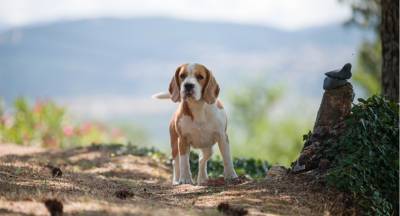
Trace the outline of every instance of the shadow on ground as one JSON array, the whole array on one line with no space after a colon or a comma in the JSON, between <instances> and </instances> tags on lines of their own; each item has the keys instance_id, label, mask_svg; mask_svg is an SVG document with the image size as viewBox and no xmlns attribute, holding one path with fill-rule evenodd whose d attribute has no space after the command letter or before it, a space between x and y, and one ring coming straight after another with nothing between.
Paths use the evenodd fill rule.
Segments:
<instances>
[{"instance_id":1,"label":"shadow on ground","mask_svg":"<svg viewBox=\"0 0 400 216\"><path fill-rule=\"evenodd\" d=\"M226 202L233 206L239 206L248 210L249 214L262 215L272 214L283 215L319 215L340 210L335 201L336 193L325 189L322 185L314 186L307 184L307 176L289 176L285 175L259 181L248 181L238 185L215 187L195 186L191 185L171 186L170 179L171 170L169 166L149 157L118 153L118 148L114 146L93 146L66 150L48 150L31 154L15 155L5 155L0 158L0 214L11 215L48 215L47 209L42 202L47 199L56 199L63 203L63 208L65 215L219 215L216 206L222 202ZM46 165L58 166L62 171L62 177L53 177L51 171ZM115 196L120 191L127 191L128 196Z\"/></svg>"}]
</instances>

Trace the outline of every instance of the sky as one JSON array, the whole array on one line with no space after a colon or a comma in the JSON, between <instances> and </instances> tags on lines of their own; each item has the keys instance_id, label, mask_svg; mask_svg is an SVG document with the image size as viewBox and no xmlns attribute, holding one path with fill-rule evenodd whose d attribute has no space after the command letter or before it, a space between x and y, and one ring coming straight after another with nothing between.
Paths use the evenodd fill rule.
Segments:
<instances>
[{"instance_id":1,"label":"sky","mask_svg":"<svg viewBox=\"0 0 400 216\"><path fill-rule=\"evenodd\" d=\"M143 1L139 0L0 0L0 24L11 26L16 26L32 24L40 22L53 22L58 20L90 18L105 17L114 17L125 18L139 16L163 16L194 20L220 21L229 22L263 25L288 30L296 30L304 28L319 26L327 24L341 22L345 20L350 16L351 12L348 6L339 4L337 0L201 0L147 0Z\"/></svg>"}]
</instances>

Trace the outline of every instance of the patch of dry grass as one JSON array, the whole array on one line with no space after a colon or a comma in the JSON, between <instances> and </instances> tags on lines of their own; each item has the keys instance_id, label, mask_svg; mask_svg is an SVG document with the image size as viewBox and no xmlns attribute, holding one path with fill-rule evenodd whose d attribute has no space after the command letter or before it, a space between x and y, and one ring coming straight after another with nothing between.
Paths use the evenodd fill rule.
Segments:
<instances>
[{"instance_id":1,"label":"patch of dry grass","mask_svg":"<svg viewBox=\"0 0 400 216\"><path fill-rule=\"evenodd\" d=\"M326 190L321 186L311 186L306 176L281 176L259 181L248 181L242 184L232 186L212 187L185 185L172 187L170 183L171 168L146 156L122 155L115 154L113 148L101 147L88 147L65 150L56 150L36 151L32 154L27 151L18 155L3 154L0 158L0 214L11 215L48 215L48 211L42 202L47 199L56 199L62 202L65 215L221 215L217 210L218 203L224 202L245 208L252 215L321 215L340 212L342 207L337 205L335 201L336 193ZM49 164L59 167L63 173L61 177L53 177L51 171L45 166ZM120 199L116 194L122 190L129 195Z\"/></svg>"}]
</instances>

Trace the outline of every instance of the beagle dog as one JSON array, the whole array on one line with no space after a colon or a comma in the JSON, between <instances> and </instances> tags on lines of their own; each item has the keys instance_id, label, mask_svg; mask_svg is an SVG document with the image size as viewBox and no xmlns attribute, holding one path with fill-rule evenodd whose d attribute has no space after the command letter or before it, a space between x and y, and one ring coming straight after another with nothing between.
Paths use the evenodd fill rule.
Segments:
<instances>
[{"instance_id":1,"label":"beagle dog","mask_svg":"<svg viewBox=\"0 0 400 216\"><path fill-rule=\"evenodd\" d=\"M212 147L217 142L223 159L224 169L224 179L229 180L237 179L237 175L234 169L231 157L229 141L226 130L227 128L227 117L222 104L217 98L219 94L220 88L213 75L204 65L195 64L184 64L178 67L170 83L168 93L159 93L153 96L153 98L164 99L170 99L174 102L180 103L169 125L170 139L172 149L173 165L173 184L193 184L190 168L189 159L190 147L202 150L199 160L199 167L197 179L197 184L202 185L207 184L208 179L207 168L207 161L212 155Z\"/></svg>"}]
</instances>

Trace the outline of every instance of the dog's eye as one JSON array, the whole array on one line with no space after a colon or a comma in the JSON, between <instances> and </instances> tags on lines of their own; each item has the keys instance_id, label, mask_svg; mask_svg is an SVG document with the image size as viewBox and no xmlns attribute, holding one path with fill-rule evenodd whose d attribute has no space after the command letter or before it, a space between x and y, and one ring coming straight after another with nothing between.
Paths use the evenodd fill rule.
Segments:
<instances>
[{"instance_id":1,"label":"dog's eye","mask_svg":"<svg viewBox=\"0 0 400 216\"><path fill-rule=\"evenodd\" d=\"M180 77L181 79L185 79L186 78L186 74L182 73L184 74L180 74Z\"/></svg>"},{"instance_id":2,"label":"dog's eye","mask_svg":"<svg viewBox=\"0 0 400 216\"><path fill-rule=\"evenodd\" d=\"M201 80L205 78L201 75L196 75L196 78L199 80Z\"/></svg>"}]
</instances>

